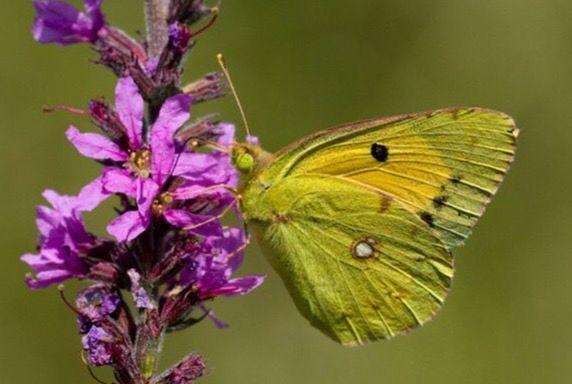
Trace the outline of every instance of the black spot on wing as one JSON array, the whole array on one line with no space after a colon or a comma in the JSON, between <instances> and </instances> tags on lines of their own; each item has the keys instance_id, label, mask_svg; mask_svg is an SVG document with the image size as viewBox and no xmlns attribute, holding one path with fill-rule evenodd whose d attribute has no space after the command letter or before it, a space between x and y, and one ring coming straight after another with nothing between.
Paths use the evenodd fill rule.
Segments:
<instances>
[{"instance_id":1,"label":"black spot on wing","mask_svg":"<svg viewBox=\"0 0 572 384\"><path fill-rule=\"evenodd\" d=\"M387 146L377 143L372 143L370 152L374 159L380 162L384 162L387 161L389 153L388 150Z\"/></svg>"},{"instance_id":2,"label":"black spot on wing","mask_svg":"<svg viewBox=\"0 0 572 384\"><path fill-rule=\"evenodd\" d=\"M434 218L430 213L426 212L422 212L420 215L420 218L431 227L434 227Z\"/></svg>"},{"instance_id":3,"label":"black spot on wing","mask_svg":"<svg viewBox=\"0 0 572 384\"><path fill-rule=\"evenodd\" d=\"M457 184L461 182L462 178L460 175L455 175L451 176L450 180L453 184Z\"/></svg>"},{"instance_id":4,"label":"black spot on wing","mask_svg":"<svg viewBox=\"0 0 572 384\"><path fill-rule=\"evenodd\" d=\"M433 199L433 206L437 209L442 208L448 200L448 196L442 195L443 196L438 196Z\"/></svg>"}]
</instances>

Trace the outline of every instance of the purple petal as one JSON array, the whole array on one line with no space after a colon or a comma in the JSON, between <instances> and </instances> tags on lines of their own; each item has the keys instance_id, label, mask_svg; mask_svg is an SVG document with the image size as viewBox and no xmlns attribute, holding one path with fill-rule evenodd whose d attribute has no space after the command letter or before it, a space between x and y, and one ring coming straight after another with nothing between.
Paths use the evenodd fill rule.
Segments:
<instances>
[{"instance_id":1,"label":"purple petal","mask_svg":"<svg viewBox=\"0 0 572 384\"><path fill-rule=\"evenodd\" d=\"M227 296L243 295L250 292L259 286L264 282L265 276L261 275L251 275L242 277L229 280L226 285L212 290L208 292L209 296L216 296L220 295Z\"/></svg>"},{"instance_id":2,"label":"purple petal","mask_svg":"<svg viewBox=\"0 0 572 384\"><path fill-rule=\"evenodd\" d=\"M220 123L213 129L213 133L215 133L218 137L217 142L224 146L232 146L235 141L235 126L230 123Z\"/></svg>"},{"instance_id":3,"label":"purple petal","mask_svg":"<svg viewBox=\"0 0 572 384\"><path fill-rule=\"evenodd\" d=\"M78 129L73 126L70 126L66 133L68 139L82 155L92 159L101 160L125 161L128 159L127 154L109 139L101 135L93 133L81 133Z\"/></svg>"},{"instance_id":4,"label":"purple petal","mask_svg":"<svg viewBox=\"0 0 572 384\"><path fill-rule=\"evenodd\" d=\"M60 248L66 245L68 238L68 234L64 222L64 218L57 212L46 207L38 206L36 212L36 223L40 233L39 244L41 248Z\"/></svg>"},{"instance_id":5,"label":"purple petal","mask_svg":"<svg viewBox=\"0 0 572 384\"><path fill-rule=\"evenodd\" d=\"M56 42L62 45L70 44L76 42L82 42L81 38L77 37L77 41L73 41L72 36L76 33L77 25L83 24L88 25L90 20L74 7L63 1L55 0L37 0L32 2L36 10L37 15L33 27L33 35L35 39L41 43L45 43ZM68 39L72 39L72 41L65 41Z\"/></svg>"},{"instance_id":6,"label":"purple petal","mask_svg":"<svg viewBox=\"0 0 572 384\"><path fill-rule=\"evenodd\" d=\"M164 216L167 221L174 226L185 229L192 233L205 237L220 233L222 229L220 222L212 216L200 215L194 214L187 211L174 209L171 209L164 213Z\"/></svg>"},{"instance_id":7,"label":"purple petal","mask_svg":"<svg viewBox=\"0 0 572 384\"><path fill-rule=\"evenodd\" d=\"M22 261L29 265L32 270L36 275L33 277L26 277L26 283L32 288L42 288L54 284L60 283L72 277L82 277L87 271L87 266L74 254L69 252L65 252L55 249L43 249L40 254L36 255L32 254L26 254L21 257Z\"/></svg>"},{"instance_id":8,"label":"purple petal","mask_svg":"<svg viewBox=\"0 0 572 384\"><path fill-rule=\"evenodd\" d=\"M83 246L89 246L93 241L93 237L86 230L81 217L81 213L90 209L96 204L99 204L100 195L90 191L97 185L97 179L82 190L85 196L81 198L74 196L62 196L51 190L44 191L43 195L53 207L53 210L46 207L38 207L37 212L37 224L40 231L40 246L43 248L49 248L64 249L76 251ZM93 201L86 200L91 196Z\"/></svg>"},{"instance_id":9,"label":"purple petal","mask_svg":"<svg viewBox=\"0 0 572 384\"><path fill-rule=\"evenodd\" d=\"M121 121L127 130L130 146L132 150L137 150L141 148L143 144L143 136L142 129L144 109L144 102L134 81L131 77L120 78L117 84L115 92L115 103L117 112Z\"/></svg>"},{"instance_id":10,"label":"purple petal","mask_svg":"<svg viewBox=\"0 0 572 384\"><path fill-rule=\"evenodd\" d=\"M175 144L174 133L190 116L190 111L191 99L189 95L181 94L166 100L151 131L151 139L150 143L152 155L152 174L155 181L161 186L173 170L175 155Z\"/></svg>"},{"instance_id":11,"label":"purple petal","mask_svg":"<svg viewBox=\"0 0 572 384\"><path fill-rule=\"evenodd\" d=\"M236 187L238 180L238 172L232 165L228 156L213 153L205 154L187 154L183 153L177 163L174 171L177 175L182 177L190 182L204 186L210 186L219 184L223 184L230 187Z\"/></svg>"},{"instance_id":12,"label":"purple petal","mask_svg":"<svg viewBox=\"0 0 572 384\"><path fill-rule=\"evenodd\" d=\"M71 44L85 42L94 42L97 38L97 34L99 30L103 25L103 16L99 17L95 12L95 9L90 10L92 15L97 16L94 20L77 9L63 1L57 0L37 0L33 2L37 15L33 27L33 35L36 40L41 43L56 43L64 46Z\"/></svg>"},{"instance_id":13,"label":"purple petal","mask_svg":"<svg viewBox=\"0 0 572 384\"><path fill-rule=\"evenodd\" d=\"M133 239L146 229L150 222L151 216L151 208L154 200L160 188L152 179L139 177L133 179L131 175L125 170L110 167L105 169L103 177L103 185L105 190L116 193L122 193L128 196L136 199L138 210L125 213L117 218L107 227L107 231L113 236L120 241L128 241Z\"/></svg>"},{"instance_id":14,"label":"purple petal","mask_svg":"<svg viewBox=\"0 0 572 384\"><path fill-rule=\"evenodd\" d=\"M201 304L199 307L214 323L217 327L217 328L222 329L227 328L230 326L229 325L221 320L217 317L215 316L214 311Z\"/></svg>"},{"instance_id":15,"label":"purple petal","mask_svg":"<svg viewBox=\"0 0 572 384\"><path fill-rule=\"evenodd\" d=\"M136 198L139 211L142 216L149 217L151 216L151 208L154 201L158 193L160 188L152 179L148 178L138 178L136 183L137 187L137 194Z\"/></svg>"},{"instance_id":16,"label":"purple petal","mask_svg":"<svg viewBox=\"0 0 572 384\"><path fill-rule=\"evenodd\" d=\"M107 232L119 241L131 241L142 233L148 227L148 220L140 215L139 211L129 211L114 219L107 227Z\"/></svg>"},{"instance_id":17,"label":"purple petal","mask_svg":"<svg viewBox=\"0 0 572 384\"><path fill-rule=\"evenodd\" d=\"M202 174L217 166L219 160L215 157L204 154L192 153L181 153L177 158L177 162L174 168L173 173L174 176L182 176L186 175L193 176Z\"/></svg>"},{"instance_id":18,"label":"purple petal","mask_svg":"<svg viewBox=\"0 0 572 384\"><path fill-rule=\"evenodd\" d=\"M84 7L87 13L92 20L92 27L94 30L98 30L103 27L105 23L104 16L101 9L102 4L104 0L84 0Z\"/></svg>"},{"instance_id":19,"label":"purple petal","mask_svg":"<svg viewBox=\"0 0 572 384\"><path fill-rule=\"evenodd\" d=\"M46 249L41 253L37 255L30 254L26 254L21 257L21 260L28 264L36 273L64 266L66 261L60 252L55 249Z\"/></svg>"},{"instance_id":20,"label":"purple petal","mask_svg":"<svg viewBox=\"0 0 572 384\"><path fill-rule=\"evenodd\" d=\"M87 351L87 357L90 364L96 366L109 365L113 363L112 346L113 341L113 336L104 329L97 326L92 326L87 334L82 337L82 345L85 351Z\"/></svg>"},{"instance_id":21,"label":"purple petal","mask_svg":"<svg viewBox=\"0 0 572 384\"><path fill-rule=\"evenodd\" d=\"M62 270L54 270L52 271L41 272L34 276L25 276L25 282L29 288L36 289L45 288L51 285L59 284L69 279L74 277L74 274L68 271Z\"/></svg>"},{"instance_id":22,"label":"purple petal","mask_svg":"<svg viewBox=\"0 0 572 384\"><path fill-rule=\"evenodd\" d=\"M103 187L103 177L100 176L82 188L76 200L76 205L78 210L84 212L89 212L93 211L96 207L110 196L110 193L106 192Z\"/></svg>"},{"instance_id":23,"label":"purple petal","mask_svg":"<svg viewBox=\"0 0 572 384\"><path fill-rule=\"evenodd\" d=\"M45 190L42 195L52 206L60 215L65 216L72 216L73 212L76 208L75 197L71 196L60 195L56 192L52 190Z\"/></svg>"},{"instance_id":24,"label":"purple petal","mask_svg":"<svg viewBox=\"0 0 572 384\"><path fill-rule=\"evenodd\" d=\"M113 167L108 167L104 169L102 177L102 184L104 191L112 193L119 193L124 194L130 197L136 197L136 183L133 177L130 172L124 169L117 168Z\"/></svg>"},{"instance_id":25,"label":"purple petal","mask_svg":"<svg viewBox=\"0 0 572 384\"><path fill-rule=\"evenodd\" d=\"M56 231L60 230L61 234L57 237L61 237L60 243L63 243L63 239L65 235L63 232L63 228L60 228L61 219L61 215L56 211L46 207L42 206L38 206L36 209L36 224L40 233L41 238L46 238L54 236ZM42 239L40 239L40 243L43 243Z\"/></svg>"},{"instance_id":26,"label":"purple petal","mask_svg":"<svg viewBox=\"0 0 572 384\"><path fill-rule=\"evenodd\" d=\"M215 243L217 248L223 251L220 255L227 261L229 270L232 272L236 271L242 263L244 257L243 252L238 250L245 247L246 239L243 230L236 228L229 228L223 232L223 237L221 238Z\"/></svg>"}]
</instances>

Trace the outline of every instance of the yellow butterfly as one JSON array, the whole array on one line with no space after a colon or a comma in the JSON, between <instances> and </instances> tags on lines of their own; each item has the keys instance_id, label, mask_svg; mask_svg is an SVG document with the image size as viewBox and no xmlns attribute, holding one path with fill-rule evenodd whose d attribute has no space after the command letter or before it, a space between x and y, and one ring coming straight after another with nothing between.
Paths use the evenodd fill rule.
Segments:
<instances>
[{"instance_id":1,"label":"yellow butterfly","mask_svg":"<svg viewBox=\"0 0 572 384\"><path fill-rule=\"evenodd\" d=\"M513 160L518 130L510 117L500 112L476 108L459 108L439 110L352 123L303 138L272 155L253 143L236 144L232 150L233 163L244 174L239 189L242 213L258 239L267 258L283 279L300 312L316 327L336 341L349 345L390 338L429 321L442 305L450 287L454 271L451 250L465 240L498 187Z\"/></svg>"}]
</instances>

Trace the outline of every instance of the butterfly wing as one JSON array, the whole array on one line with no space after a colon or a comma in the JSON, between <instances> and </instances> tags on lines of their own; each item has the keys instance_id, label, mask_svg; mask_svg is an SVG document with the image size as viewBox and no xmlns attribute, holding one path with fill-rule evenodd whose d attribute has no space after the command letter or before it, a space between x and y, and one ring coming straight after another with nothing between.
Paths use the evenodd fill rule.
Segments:
<instances>
[{"instance_id":1,"label":"butterfly wing","mask_svg":"<svg viewBox=\"0 0 572 384\"><path fill-rule=\"evenodd\" d=\"M334 339L346 345L354 345L375 340L389 338L422 324L431 318L442 304L450 286L453 273L453 262L451 254L428 226L399 202L387 195L332 176L291 176L283 179L258 198L258 207L272 207L265 214L254 215L249 223L254 229L268 258L282 277L300 312L315 326Z\"/></svg>"},{"instance_id":2,"label":"butterfly wing","mask_svg":"<svg viewBox=\"0 0 572 384\"><path fill-rule=\"evenodd\" d=\"M336 176L385 193L399 201L437 233L449 249L461 244L469 235L474 225L505 175L514 157L515 143L518 131L510 117L500 112L475 108L460 108L434 111L367 121L362 123L352 124L324 131L295 143L278 153L277 158L268 171L277 180L298 175L316 174Z\"/></svg>"},{"instance_id":3,"label":"butterfly wing","mask_svg":"<svg viewBox=\"0 0 572 384\"><path fill-rule=\"evenodd\" d=\"M331 337L345 344L354 344L391 337L425 323L442 304L450 285L453 272L451 249L464 241L502 180L514 157L515 142L518 132L512 119L503 113L475 108L461 108L399 116L356 123L317 133L282 149L268 166L255 172L243 188L243 210L250 225L254 227L268 258L282 277L302 314L313 324Z\"/></svg>"}]
</instances>

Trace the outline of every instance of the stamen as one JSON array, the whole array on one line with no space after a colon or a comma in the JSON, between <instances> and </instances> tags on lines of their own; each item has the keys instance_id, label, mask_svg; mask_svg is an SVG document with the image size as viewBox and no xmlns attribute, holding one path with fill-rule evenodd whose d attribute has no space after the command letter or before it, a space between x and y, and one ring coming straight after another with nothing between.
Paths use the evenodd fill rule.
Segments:
<instances>
[{"instance_id":1,"label":"stamen","mask_svg":"<svg viewBox=\"0 0 572 384\"><path fill-rule=\"evenodd\" d=\"M150 177L151 157L151 152L147 149L142 149L138 151L134 151L129 153L129 160L126 165L128 169L132 172L140 175L141 177L146 178Z\"/></svg>"},{"instance_id":2,"label":"stamen","mask_svg":"<svg viewBox=\"0 0 572 384\"><path fill-rule=\"evenodd\" d=\"M172 195L170 193L166 192L162 194L161 193L160 199L164 202L162 203L168 204L172 204L174 200Z\"/></svg>"},{"instance_id":3,"label":"stamen","mask_svg":"<svg viewBox=\"0 0 572 384\"><path fill-rule=\"evenodd\" d=\"M49 105L44 105L42 108L43 112L49 113L54 112L62 111L76 114L84 116L91 116L91 114L89 111L69 106L64 105L60 105L52 107L47 106Z\"/></svg>"},{"instance_id":4,"label":"stamen","mask_svg":"<svg viewBox=\"0 0 572 384\"><path fill-rule=\"evenodd\" d=\"M65 288L63 284L62 284L58 286L58 290L61 298L65 305L77 315L80 316L82 315L80 311L74 306L69 302L65 296L64 291Z\"/></svg>"},{"instance_id":5,"label":"stamen","mask_svg":"<svg viewBox=\"0 0 572 384\"><path fill-rule=\"evenodd\" d=\"M195 32L192 32L191 34L193 38L197 36L211 27L214 23L218 17L219 13L219 11L218 6L216 6L212 8L211 9L212 16L208 23L201 28Z\"/></svg>"}]
</instances>

